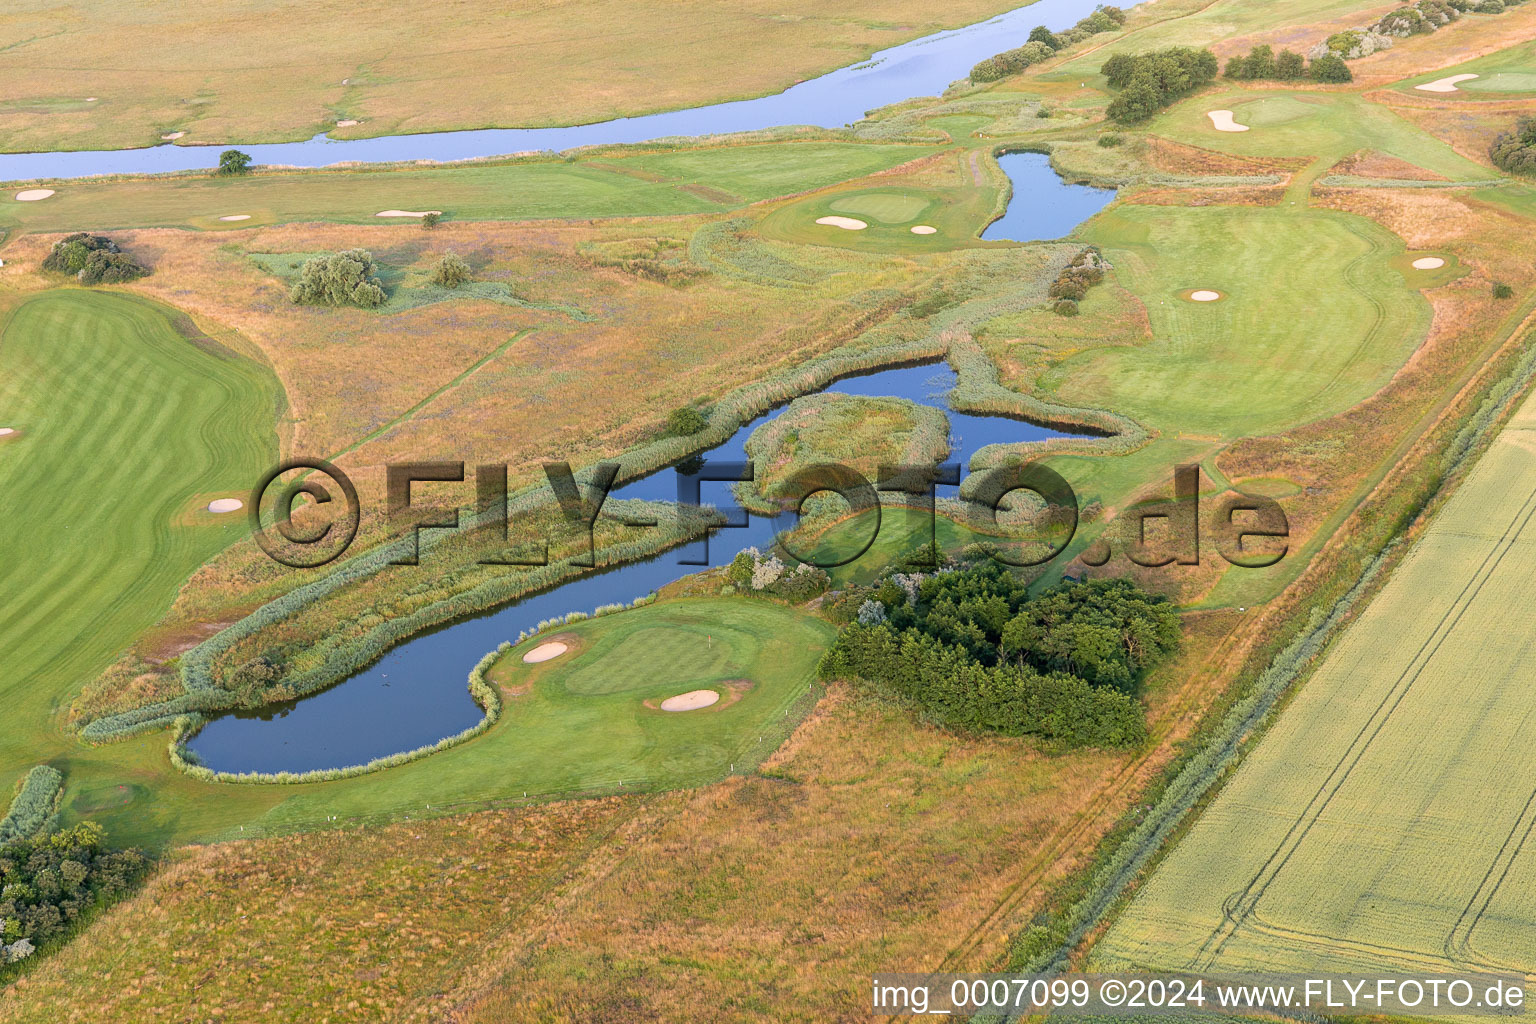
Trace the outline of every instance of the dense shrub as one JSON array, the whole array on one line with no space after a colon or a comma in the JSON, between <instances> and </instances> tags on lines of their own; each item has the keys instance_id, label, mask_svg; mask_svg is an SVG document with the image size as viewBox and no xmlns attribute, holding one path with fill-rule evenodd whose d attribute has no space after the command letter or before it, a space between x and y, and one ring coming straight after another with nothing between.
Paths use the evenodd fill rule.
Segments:
<instances>
[{"instance_id":1,"label":"dense shrub","mask_svg":"<svg viewBox=\"0 0 1536 1024\"><path fill-rule=\"evenodd\" d=\"M667 433L673 436L684 437L696 435L708 426L708 420L699 410L691 406L684 406L672 410L667 416Z\"/></svg>"},{"instance_id":2,"label":"dense shrub","mask_svg":"<svg viewBox=\"0 0 1536 1024\"><path fill-rule=\"evenodd\" d=\"M737 592L781 597L794 603L802 603L826 591L830 585L830 575L823 570L806 563L800 564L793 569L788 568L777 556L764 556L753 546L737 554L725 571L725 582Z\"/></svg>"},{"instance_id":3,"label":"dense shrub","mask_svg":"<svg viewBox=\"0 0 1536 1024\"><path fill-rule=\"evenodd\" d=\"M434 284L449 288L457 288L471 279L471 269L465 261L454 253L450 252L443 255L434 266L431 279Z\"/></svg>"},{"instance_id":4,"label":"dense shrub","mask_svg":"<svg viewBox=\"0 0 1536 1024\"><path fill-rule=\"evenodd\" d=\"M1082 250L1058 276L1048 289L1048 296L1056 301L1051 308L1060 315L1073 316L1079 314L1078 302L1085 297L1090 288L1102 281L1107 264L1097 248L1091 246Z\"/></svg>"},{"instance_id":5,"label":"dense shrub","mask_svg":"<svg viewBox=\"0 0 1536 1024\"><path fill-rule=\"evenodd\" d=\"M441 216L438 212L432 211L427 211L420 219L421 226L425 229L429 230L434 228L438 225Z\"/></svg>"},{"instance_id":6,"label":"dense shrub","mask_svg":"<svg viewBox=\"0 0 1536 1024\"><path fill-rule=\"evenodd\" d=\"M0 846L0 948L0 976L4 976L4 964L22 960L37 948L59 939L93 909L126 895L144 872L145 860L137 851L108 849L104 844L101 827L88 822L52 835L14 841Z\"/></svg>"},{"instance_id":7,"label":"dense shrub","mask_svg":"<svg viewBox=\"0 0 1536 1024\"><path fill-rule=\"evenodd\" d=\"M1499 300L1508 299L1513 296L1513 290L1511 286L1502 282L1495 282L1492 287L1492 294L1494 298Z\"/></svg>"},{"instance_id":8,"label":"dense shrub","mask_svg":"<svg viewBox=\"0 0 1536 1024\"><path fill-rule=\"evenodd\" d=\"M1351 82L1354 78L1351 71L1343 58L1333 54L1329 54L1313 59L1309 69L1309 75L1315 81L1334 84Z\"/></svg>"},{"instance_id":9,"label":"dense shrub","mask_svg":"<svg viewBox=\"0 0 1536 1024\"><path fill-rule=\"evenodd\" d=\"M1173 47L1141 54L1117 54L1109 58L1101 68L1111 87L1120 91L1106 111L1109 117L1121 123L1133 124L1144 121L1182 96L1211 82L1219 71L1217 58L1209 50L1184 47Z\"/></svg>"},{"instance_id":10,"label":"dense shrub","mask_svg":"<svg viewBox=\"0 0 1536 1024\"><path fill-rule=\"evenodd\" d=\"M236 149L230 149L221 153L218 168L216 173L225 176L247 174L253 159L247 154Z\"/></svg>"},{"instance_id":11,"label":"dense shrub","mask_svg":"<svg viewBox=\"0 0 1536 1024\"><path fill-rule=\"evenodd\" d=\"M123 252L109 237L81 232L69 235L57 242L42 263L42 269L72 275L83 284L120 283L136 280L148 275L149 271L130 255Z\"/></svg>"},{"instance_id":12,"label":"dense shrub","mask_svg":"<svg viewBox=\"0 0 1536 1024\"><path fill-rule=\"evenodd\" d=\"M1113 132L1107 132L1099 135L1097 139L1097 145L1103 148L1111 148L1119 146L1122 142L1123 138L1120 134Z\"/></svg>"},{"instance_id":13,"label":"dense shrub","mask_svg":"<svg viewBox=\"0 0 1536 1024\"><path fill-rule=\"evenodd\" d=\"M1254 46L1245 57L1234 57L1229 60L1224 73L1226 77L1236 80L1295 80L1305 77L1305 61L1302 55L1284 48L1277 54L1267 45Z\"/></svg>"},{"instance_id":14,"label":"dense shrub","mask_svg":"<svg viewBox=\"0 0 1536 1024\"><path fill-rule=\"evenodd\" d=\"M1031 65L1047 59L1057 51L1098 33L1111 31L1124 23L1126 15L1119 7L1104 6L1082 19L1072 28L1060 33L1054 33L1042 25L1032 30L1027 43L1022 46L983 60L972 68L969 78L974 82L994 81L1008 75L1019 73Z\"/></svg>"},{"instance_id":15,"label":"dense shrub","mask_svg":"<svg viewBox=\"0 0 1536 1024\"><path fill-rule=\"evenodd\" d=\"M1070 298L1062 298L1055 301L1051 306L1052 312L1059 316L1074 317L1080 315L1080 306L1078 301Z\"/></svg>"},{"instance_id":16,"label":"dense shrub","mask_svg":"<svg viewBox=\"0 0 1536 1024\"><path fill-rule=\"evenodd\" d=\"M1126 746L1141 742L1146 734L1143 710L1134 698L1110 689L1095 688L1082 679L1063 673L1045 674L1011 665L988 667L968 657L962 649L946 645L914 629L897 630L888 623L874 625L854 624L844 627L820 666L824 678L854 677L866 680L911 699L938 722L952 727L1011 735L1034 735L1075 745Z\"/></svg>"},{"instance_id":17,"label":"dense shrub","mask_svg":"<svg viewBox=\"0 0 1536 1024\"><path fill-rule=\"evenodd\" d=\"M289 294L293 303L338 306L350 305L366 308L376 307L384 303L386 296L377 274L377 268L371 253L362 249L353 249L331 254L324 254L309 258L302 266L299 279Z\"/></svg>"},{"instance_id":18,"label":"dense shrub","mask_svg":"<svg viewBox=\"0 0 1536 1024\"><path fill-rule=\"evenodd\" d=\"M0 818L0 845L40 834L48 830L54 817L63 783L63 775L51 766L40 765L31 769L25 777L4 818Z\"/></svg>"},{"instance_id":19,"label":"dense shrub","mask_svg":"<svg viewBox=\"0 0 1536 1024\"><path fill-rule=\"evenodd\" d=\"M873 587L842 596L843 604L857 607L857 620L846 626L822 663L824 677L853 676L895 689L945 724L981 731L1039 735L1075 744L1120 745L1138 743L1145 735L1144 718L1133 693L1145 672L1179 647L1179 622L1172 606L1124 579L1061 585L1031 599L1027 584L991 560L925 574L892 573Z\"/></svg>"},{"instance_id":20,"label":"dense shrub","mask_svg":"<svg viewBox=\"0 0 1536 1024\"><path fill-rule=\"evenodd\" d=\"M1514 174L1536 174L1536 117L1522 117L1514 130L1502 133L1496 138L1489 151L1493 163L1501 169Z\"/></svg>"}]
</instances>

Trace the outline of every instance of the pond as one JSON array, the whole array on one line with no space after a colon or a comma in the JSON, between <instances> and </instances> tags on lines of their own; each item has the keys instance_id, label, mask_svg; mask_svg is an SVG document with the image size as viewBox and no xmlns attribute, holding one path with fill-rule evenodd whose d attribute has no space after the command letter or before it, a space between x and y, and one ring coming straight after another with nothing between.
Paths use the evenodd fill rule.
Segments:
<instances>
[{"instance_id":1,"label":"pond","mask_svg":"<svg viewBox=\"0 0 1536 1024\"><path fill-rule=\"evenodd\" d=\"M253 145L236 144L259 164L316 167L343 162L450 161L531 151L564 151L570 148L751 131L790 124L837 128L859 120L870 110L915 97L941 94L950 83L965 76L978 61L1026 42L1034 25L1063 29L1094 11L1098 0L1039 0L1031 4L976 24L923 37L877 53L869 59L768 96L577 126L533 129L489 129L400 135L344 141L330 140L323 134L303 142ZM162 145L144 149L0 154L0 181L164 172L213 168L224 146Z\"/></svg>"},{"instance_id":2,"label":"pond","mask_svg":"<svg viewBox=\"0 0 1536 1024\"><path fill-rule=\"evenodd\" d=\"M605 572L593 571L489 613L421 635L393 649L373 666L322 692L288 704L216 717L189 744L208 767L227 772L295 772L349 766L435 742L475 724L483 715L466 690L469 671L484 654L543 620L609 603L627 603L703 568L682 560L701 560L706 544L699 542ZM1041 440L1070 435L1015 419L950 411L944 396L956 383L956 373L941 362L846 377L823 390L845 394L899 397L943 409L949 417L952 449L948 461L967 466L973 453L987 444ZM766 551L792 517L764 517L737 512L727 483L705 484L702 499L746 520L747 526L717 531L707 544L709 565L723 565L749 545ZM666 469L613 490L612 497L676 501L676 472ZM704 454L711 461L746 461L744 445L754 430L783 412L782 406L742 426L730 439ZM956 489L940 487L941 497Z\"/></svg>"},{"instance_id":3,"label":"pond","mask_svg":"<svg viewBox=\"0 0 1536 1024\"><path fill-rule=\"evenodd\" d=\"M1008 176L1012 186L1012 195L1004 216L993 222L982 232L982 239L994 240L1033 241L1061 238L1069 234L1075 227L1093 216L1114 199L1116 190L1068 183L1053 170L1047 154L1028 152L1012 152L998 156L998 164Z\"/></svg>"}]
</instances>

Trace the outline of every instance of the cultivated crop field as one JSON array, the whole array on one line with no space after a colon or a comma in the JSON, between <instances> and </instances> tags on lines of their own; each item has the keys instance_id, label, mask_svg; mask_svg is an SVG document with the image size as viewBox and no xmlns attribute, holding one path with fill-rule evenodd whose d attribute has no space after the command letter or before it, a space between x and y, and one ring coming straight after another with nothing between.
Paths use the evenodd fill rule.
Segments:
<instances>
[{"instance_id":1,"label":"cultivated crop field","mask_svg":"<svg viewBox=\"0 0 1536 1024\"><path fill-rule=\"evenodd\" d=\"M1536 600L1536 461L1536 408L1528 401L1376 597L1093 951L1098 965L1221 972L1470 970L1530 974L1536 923L1527 894L1536 880L1529 845L1536 777L1524 752L1536 703L1528 683L1536 643L1523 610Z\"/></svg>"}]
</instances>

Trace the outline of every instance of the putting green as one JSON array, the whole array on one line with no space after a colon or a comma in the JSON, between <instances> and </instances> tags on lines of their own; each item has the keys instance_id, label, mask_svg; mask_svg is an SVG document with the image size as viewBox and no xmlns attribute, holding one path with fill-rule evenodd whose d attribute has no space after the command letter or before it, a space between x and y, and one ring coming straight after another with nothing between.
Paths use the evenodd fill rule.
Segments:
<instances>
[{"instance_id":1,"label":"putting green","mask_svg":"<svg viewBox=\"0 0 1536 1024\"><path fill-rule=\"evenodd\" d=\"M914 220L933 203L933 198L904 194L873 192L845 196L830 202L829 208L840 213L870 218L887 224L904 224Z\"/></svg>"},{"instance_id":2,"label":"putting green","mask_svg":"<svg viewBox=\"0 0 1536 1024\"><path fill-rule=\"evenodd\" d=\"M1458 89L1477 92L1523 92L1536 91L1536 72L1499 72L1479 79L1459 83Z\"/></svg>"},{"instance_id":3,"label":"putting green","mask_svg":"<svg viewBox=\"0 0 1536 1024\"><path fill-rule=\"evenodd\" d=\"M789 712L813 690L816 664L834 632L830 626L794 609L753 598L687 600L650 605L564 627L558 635L573 645L571 653L543 664L523 664L522 653L549 638L540 636L508 652L490 672L508 695L502 720L482 739L443 755L445 768L454 760L469 759L494 768L500 781L492 789L545 794L615 788L660 788L699 784L748 767L776 747L796 721ZM664 699L698 689L720 693L718 704L685 713L670 713L659 708Z\"/></svg>"},{"instance_id":4,"label":"putting green","mask_svg":"<svg viewBox=\"0 0 1536 1024\"><path fill-rule=\"evenodd\" d=\"M1340 213L1296 206L1179 208L1131 205L1112 207L1086 226L1085 238L1104 247L1120 279L1147 307L1155 340L1141 346L1092 351L1066 361L1056 399L1069 403L1114 408L1162 431L1218 438L1261 435L1344 410L1373 394L1393 376L1421 340L1429 322L1428 302L1408 287L1393 261L1403 252L1401 240L1370 220ZM1205 303L1180 301L1190 287L1219 291L1222 301Z\"/></svg>"}]
</instances>

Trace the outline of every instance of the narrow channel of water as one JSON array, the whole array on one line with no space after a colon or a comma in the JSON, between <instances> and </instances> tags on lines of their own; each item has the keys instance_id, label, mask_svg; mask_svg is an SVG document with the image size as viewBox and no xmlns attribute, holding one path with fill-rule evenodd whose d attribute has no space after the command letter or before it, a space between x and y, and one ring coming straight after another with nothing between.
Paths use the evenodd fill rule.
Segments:
<instances>
[{"instance_id":1,"label":"narrow channel of water","mask_svg":"<svg viewBox=\"0 0 1536 1024\"><path fill-rule=\"evenodd\" d=\"M471 668L487 652L542 620L608 603L628 602L701 569L680 560L702 558L704 544L698 543L605 572L592 572L489 613L417 637L393 649L370 668L318 694L258 712L228 714L210 721L190 746L212 769L235 772L303 771L348 766L435 742L475 724L483 713L467 694L466 683ZM944 397L957 380L947 364L933 363L852 376L828 385L826 391L869 396L897 396L945 410L951 424L951 461L967 466L972 454L987 444L1041 440L1068 434L1013 419L953 412ZM723 565L749 545L766 551L792 517L747 516L747 527L719 530L707 545L710 565ZM676 474L669 468L614 490L613 497L676 501ZM783 413L781 406L744 425L728 440L705 454L711 460L746 461L744 443L756 428ZM728 484L704 484L703 500L733 511Z\"/></svg>"},{"instance_id":2,"label":"narrow channel of water","mask_svg":"<svg viewBox=\"0 0 1536 1024\"><path fill-rule=\"evenodd\" d=\"M870 110L919 96L938 95L982 59L1025 43L1032 28L1042 23L1054 29L1067 28L1099 6L1097 0L1040 0L980 23L923 37L879 52L870 59L764 97L570 127L527 129L489 129L413 134L344 141L330 140L323 134L299 143L237 145L259 164L316 167L345 162L450 161L531 151L562 151L577 147L751 131L786 125L811 125L836 129L861 119ZM167 144L144 149L0 154L0 181L207 169L216 166L224 145L211 146Z\"/></svg>"}]
</instances>

